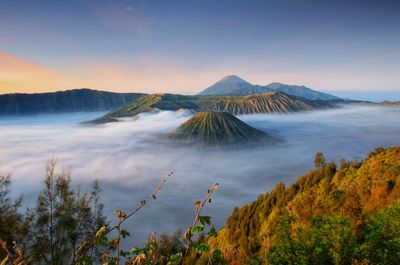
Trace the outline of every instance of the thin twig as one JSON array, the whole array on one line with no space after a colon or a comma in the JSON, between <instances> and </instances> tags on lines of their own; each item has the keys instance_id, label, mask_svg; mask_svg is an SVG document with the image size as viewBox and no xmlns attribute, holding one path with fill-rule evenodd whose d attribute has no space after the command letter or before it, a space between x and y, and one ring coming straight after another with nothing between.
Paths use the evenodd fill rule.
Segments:
<instances>
[{"instance_id":1,"label":"thin twig","mask_svg":"<svg viewBox=\"0 0 400 265\"><path fill-rule=\"evenodd\" d=\"M160 182L155 191L144 200L140 201L140 206L138 207L133 211L122 218L117 225L111 228L104 233L107 234L116 229L118 229L119 226L129 218L135 214L143 208L149 201L157 199L156 198L156 194L160 192L161 188L163 187L167 180L173 173L174 172L170 172L167 177Z\"/></svg>"},{"instance_id":2,"label":"thin twig","mask_svg":"<svg viewBox=\"0 0 400 265\"><path fill-rule=\"evenodd\" d=\"M206 204L211 198L212 192L217 189L218 189L219 185L218 183L214 183L208 190L208 192L206 196L199 206L196 206L196 212L194 221L192 226L188 228L190 232L189 231L188 240L188 244L185 251L185 254L182 259L182 265L184 261L189 251L191 244L191 240L192 236L191 231L193 227L195 227L199 219L201 213L203 209Z\"/></svg>"}]
</instances>

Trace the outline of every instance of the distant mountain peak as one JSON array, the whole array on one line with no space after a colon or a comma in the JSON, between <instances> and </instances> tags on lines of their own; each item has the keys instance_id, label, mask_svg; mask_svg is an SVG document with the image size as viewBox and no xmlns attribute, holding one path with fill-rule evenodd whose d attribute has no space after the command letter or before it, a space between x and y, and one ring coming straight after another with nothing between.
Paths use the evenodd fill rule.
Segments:
<instances>
[{"instance_id":1,"label":"distant mountain peak","mask_svg":"<svg viewBox=\"0 0 400 265\"><path fill-rule=\"evenodd\" d=\"M251 85L251 84L236 75L230 75L226 76L216 83L245 83L249 85Z\"/></svg>"},{"instance_id":2,"label":"distant mountain peak","mask_svg":"<svg viewBox=\"0 0 400 265\"><path fill-rule=\"evenodd\" d=\"M199 95L211 95L218 94L220 95L225 94L229 94L232 90L245 87L252 86L252 84L235 75L228 75L211 86L199 93Z\"/></svg>"}]
</instances>

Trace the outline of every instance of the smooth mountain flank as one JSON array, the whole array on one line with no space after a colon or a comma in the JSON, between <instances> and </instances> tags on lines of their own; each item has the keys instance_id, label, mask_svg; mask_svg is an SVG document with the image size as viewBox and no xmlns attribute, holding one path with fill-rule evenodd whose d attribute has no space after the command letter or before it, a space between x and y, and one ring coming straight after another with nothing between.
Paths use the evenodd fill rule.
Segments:
<instances>
[{"instance_id":1,"label":"smooth mountain flank","mask_svg":"<svg viewBox=\"0 0 400 265\"><path fill-rule=\"evenodd\" d=\"M230 94L232 90L245 88L250 86L253 85L246 81L235 75L230 75L225 77L211 86L199 93L199 95L226 95Z\"/></svg>"}]
</instances>

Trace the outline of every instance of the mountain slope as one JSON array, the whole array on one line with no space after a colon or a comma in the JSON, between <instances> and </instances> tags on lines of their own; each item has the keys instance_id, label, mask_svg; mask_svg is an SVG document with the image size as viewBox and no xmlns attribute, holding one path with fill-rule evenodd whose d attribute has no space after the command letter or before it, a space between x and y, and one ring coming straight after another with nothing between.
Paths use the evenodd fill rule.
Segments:
<instances>
[{"instance_id":1,"label":"mountain slope","mask_svg":"<svg viewBox=\"0 0 400 265\"><path fill-rule=\"evenodd\" d=\"M251 86L251 84L235 75L230 75L225 77L213 85L200 92L199 95L224 95L229 94L233 90Z\"/></svg>"},{"instance_id":2,"label":"mountain slope","mask_svg":"<svg viewBox=\"0 0 400 265\"><path fill-rule=\"evenodd\" d=\"M149 112L156 109L165 110L171 110L175 111L182 108L187 109L191 109L195 111L210 111L227 112L236 115L243 114L266 113L282 113L311 110L315 108L311 103L292 98L280 92L274 92L257 95L243 96L188 96L168 94L157 94L145 96L129 104L123 106L93 121L96 123L102 123L115 121L119 118L136 116L138 114L144 112Z\"/></svg>"},{"instance_id":3,"label":"mountain slope","mask_svg":"<svg viewBox=\"0 0 400 265\"><path fill-rule=\"evenodd\" d=\"M242 96L256 94L260 94L270 92L282 92L288 95L292 96L301 97L310 100L339 100L340 98L329 94L313 90L304 86L290 85L275 82L265 86L253 85L236 76L228 76L223 79L212 86L206 89L199 93L199 95L227 95Z\"/></svg>"},{"instance_id":4,"label":"mountain slope","mask_svg":"<svg viewBox=\"0 0 400 265\"><path fill-rule=\"evenodd\" d=\"M264 132L251 127L234 116L226 112L198 112L192 117L178 128L170 137L174 139L189 143L203 146L228 145L230 146L240 144L253 143L262 140L273 139L267 136Z\"/></svg>"},{"instance_id":5,"label":"mountain slope","mask_svg":"<svg viewBox=\"0 0 400 265\"><path fill-rule=\"evenodd\" d=\"M301 100L292 98L280 92L271 92L262 94L243 96L223 96L199 100L207 110L228 112L235 115L246 114L269 113L283 113L310 110L315 109L312 105Z\"/></svg>"},{"instance_id":6,"label":"mountain slope","mask_svg":"<svg viewBox=\"0 0 400 265\"><path fill-rule=\"evenodd\" d=\"M292 258L302 264L371 264L394 264L392 263L380 263L381 257L377 258L378 263L371 262L367 263L361 261L367 259L372 260L377 255L369 240L371 222L378 210L385 209L392 203L400 199L400 146L388 149L378 148L369 154L363 162L341 160L338 170L333 162L326 163L322 155L318 154L315 160L315 168L287 188L281 182L271 192L261 195L253 202L240 208L235 208L232 214L227 220L226 225L210 243L215 248L220 248L230 264L247 264L252 260L263 260L267 258L270 264L298 264L297 262L289 263ZM386 258L400 261L400 256L393 250ZM390 226L397 225L393 231L400 231L400 221L396 223L386 223ZM383 230L387 239L379 238L389 243L389 230ZM400 233L396 232L397 238L394 242L400 241ZM394 220L400 220L400 211L397 216L393 216ZM359 259L360 263L351 263ZM355 242L362 245L358 247ZM324 252L318 251L326 248Z\"/></svg>"},{"instance_id":7,"label":"mountain slope","mask_svg":"<svg viewBox=\"0 0 400 265\"><path fill-rule=\"evenodd\" d=\"M389 106L400 106L400 101L390 101L386 100L377 104L380 104L378 105Z\"/></svg>"},{"instance_id":8,"label":"mountain slope","mask_svg":"<svg viewBox=\"0 0 400 265\"><path fill-rule=\"evenodd\" d=\"M304 86L290 85L283 84L275 82L270 84L266 86L265 87L274 91L278 91L283 92L289 95L305 98L311 100L337 100L341 98L325 93L313 90L309 88Z\"/></svg>"},{"instance_id":9,"label":"mountain slope","mask_svg":"<svg viewBox=\"0 0 400 265\"><path fill-rule=\"evenodd\" d=\"M124 105L137 99L146 94L138 93L117 93L93 90L89 89L76 89L51 93L21 94L8 94L0 95L0 114L19 114L42 113L68 112L79 111L90 111L109 110Z\"/></svg>"}]
</instances>

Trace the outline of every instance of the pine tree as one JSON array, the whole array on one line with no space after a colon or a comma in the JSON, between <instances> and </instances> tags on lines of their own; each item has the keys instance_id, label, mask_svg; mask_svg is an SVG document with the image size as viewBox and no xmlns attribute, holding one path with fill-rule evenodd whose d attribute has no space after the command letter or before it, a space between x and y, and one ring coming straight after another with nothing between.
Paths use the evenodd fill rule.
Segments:
<instances>
[{"instance_id":1,"label":"pine tree","mask_svg":"<svg viewBox=\"0 0 400 265\"><path fill-rule=\"evenodd\" d=\"M27 230L27 224L26 220L20 210L22 199L21 197L13 201L9 196L11 180L10 174L6 176L0 176L0 239L5 242L10 243L14 241L21 242Z\"/></svg>"},{"instance_id":2,"label":"pine tree","mask_svg":"<svg viewBox=\"0 0 400 265\"><path fill-rule=\"evenodd\" d=\"M80 246L82 242L91 242L95 232L101 226L105 224L105 218L102 213L103 206L99 203L99 197L100 189L98 183L95 183L93 191L90 196L86 193L81 193L79 189L75 192L71 189L71 177L67 172L56 173L56 166L55 162L51 162L46 169L45 187L39 195L37 205L33 214L31 214L31 244L28 249L34 263L42 263L56 265L76 264L78 258L76 255L76 249ZM91 257L95 257L97 254L91 246Z\"/></svg>"}]
</instances>

